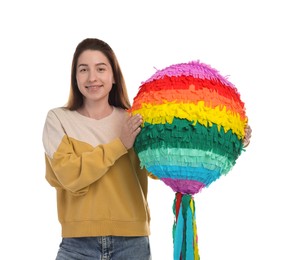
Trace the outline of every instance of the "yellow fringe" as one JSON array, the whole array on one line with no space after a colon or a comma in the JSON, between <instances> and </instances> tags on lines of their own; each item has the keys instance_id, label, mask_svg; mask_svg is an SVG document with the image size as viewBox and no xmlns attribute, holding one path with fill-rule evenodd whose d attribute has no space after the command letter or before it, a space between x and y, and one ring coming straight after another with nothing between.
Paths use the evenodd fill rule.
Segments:
<instances>
[{"instance_id":1,"label":"yellow fringe","mask_svg":"<svg viewBox=\"0 0 296 260\"><path fill-rule=\"evenodd\" d=\"M213 123L217 124L219 131L221 126L223 126L226 132L231 129L241 140L245 135L244 130L247 124L247 119L241 119L239 113L235 113L230 110L226 110L226 106L222 107L218 106L214 108L206 107L204 101L200 101L197 103L166 103L159 105L154 105L143 103L141 109L135 110L131 114L141 114L143 118L144 122L152 124L163 124L167 123L171 124L174 118L187 119L188 121L192 121L194 126L198 122L206 127L210 127Z\"/></svg>"}]
</instances>

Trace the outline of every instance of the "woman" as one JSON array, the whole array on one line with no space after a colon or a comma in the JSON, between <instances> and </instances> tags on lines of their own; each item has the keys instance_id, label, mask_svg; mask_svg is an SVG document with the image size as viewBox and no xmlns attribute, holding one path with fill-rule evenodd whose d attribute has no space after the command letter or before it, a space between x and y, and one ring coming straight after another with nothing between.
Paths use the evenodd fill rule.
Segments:
<instances>
[{"instance_id":1,"label":"woman","mask_svg":"<svg viewBox=\"0 0 296 260\"><path fill-rule=\"evenodd\" d=\"M140 115L130 116L127 111L130 107L124 78L115 54L108 44L98 39L88 38L79 43L75 51L72 62L70 95L66 106L52 109L48 113L44 127L43 140L46 162L46 178L50 185L56 188L58 215L62 231L62 240L56 259L109 259L120 260L135 259L140 260L151 259L149 242L150 228L150 218L147 200L147 172L140 168L139 160L132 147L136 137L139 133L142 120Z\"/></svg>"}]
</instances>

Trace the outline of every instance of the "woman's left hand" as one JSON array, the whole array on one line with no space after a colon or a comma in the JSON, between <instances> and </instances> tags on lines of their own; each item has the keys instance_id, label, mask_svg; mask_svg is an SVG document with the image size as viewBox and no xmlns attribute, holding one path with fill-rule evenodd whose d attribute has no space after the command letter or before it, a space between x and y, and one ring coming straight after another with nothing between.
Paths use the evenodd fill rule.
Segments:
<instances>
[{"instance_id":1,"label":"woman's left hand","mask_svg":"<svg viewBox=\"0 0 296 260\"><path fill-rule=\"evenodd\" d=\"M248 124L245 129L245 136L243 140L243 146L244 148L248 146L250 142L252 130L250 126Z\"/></svg>"}]
</instances>

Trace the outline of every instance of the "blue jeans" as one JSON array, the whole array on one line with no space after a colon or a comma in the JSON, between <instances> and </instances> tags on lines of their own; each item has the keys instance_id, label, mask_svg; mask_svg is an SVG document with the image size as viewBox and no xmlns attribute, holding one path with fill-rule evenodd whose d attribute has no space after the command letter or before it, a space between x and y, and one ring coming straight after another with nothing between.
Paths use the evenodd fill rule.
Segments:
<instances>
[{"instance_id":1,"label":"blue jeans","mask_svg":"<svg viewBox=\"0 0 296 260\"><path fill-rule=\"evenodd\" d=\"M98 237L93 237L71 238L63 238L57 255L56 260L124 260L151 260L150 245L148 237L129 237L107 236L102 236Z\"/></svg>"}]
</instances>

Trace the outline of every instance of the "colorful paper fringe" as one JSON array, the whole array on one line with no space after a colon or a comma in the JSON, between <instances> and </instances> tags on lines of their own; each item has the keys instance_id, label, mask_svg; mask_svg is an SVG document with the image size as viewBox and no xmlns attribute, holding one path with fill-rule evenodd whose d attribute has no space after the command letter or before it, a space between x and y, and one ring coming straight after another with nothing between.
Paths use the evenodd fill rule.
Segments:
<instances>
[{"instance_id":1,"label":"colorful paper fringe","mask_svg":"<svg viewBox=\"0 0 296 260\"><path fill-rule=\"evenodd\" d=\"M175 194L175 198L173 206L173 211L175 216L175 220L173 228L174 253L174 259L200 260L198 250L198 241L196 225L195 216L195 205L194 200L192 196L188 194L184 195L178 192Z\"/></svg>"},{"instance_id":2,"label":"colorful paper fringe","mask_svg":"<svg viewBox=\"0 0 296 260\"><path fill-rule=\"evenodd\" d=\"M132 114L141 114L144 121L141 132L136 139L134 147L139 156L142 166L173 189L176 194L176 201L182 205L182 215L175 210L176 220L174 228L174 259L199 259L197 245L195 238L195 221L191 220L195 217L193 195L199 192L223 175L227 174L235 164L243 149L243 140L248 119L245 112L245 107L235 86L231 83L216 70L198 61L173 65L158 71L150 78L141 85L133 103L131 110ZM193 239L190 233L189 227L193 228ZM190 244L195 249L190 249Z\"/></svg>"}]
</instances>

